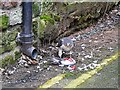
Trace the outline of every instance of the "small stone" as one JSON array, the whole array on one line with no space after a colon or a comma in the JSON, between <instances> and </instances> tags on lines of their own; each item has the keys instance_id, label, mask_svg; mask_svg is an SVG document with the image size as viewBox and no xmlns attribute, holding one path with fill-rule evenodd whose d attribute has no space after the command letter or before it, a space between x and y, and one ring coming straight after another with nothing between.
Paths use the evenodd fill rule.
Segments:
<instances>
[{"instance_id":1,"label":"small stone","mask_svg":"<svg viewBox=\"0 0 120 90\"><path fill-rule=\"evenodd\" d=\"M116 14L120 16L120 12L116 13Z\"/></svg>"},{"instance_id":2,"label":"small stone","mask_svg":"<svg viewBox=\"0 0 120 90\"><path fill-rule=\"evenodd\" d=\"M58 82L55 83L58 84L59 84L59 80Z\"/></svg>"},{"instance_id":3,"label":"small stone","mask_svg":"<svg viewBox=\"0 0 120 90\"><path fill-rule=\"evenodd\" d=\"M99 65L101 64L97 64L97 67L101 66Z\"/></svg>"},{"instance_id":4,"label":"small stone","mask_svg":"<svg viewBox=\"0 0 120 90\"><path fill-rule=\"evenodd\" d=\"M86 59L82 58L81 61L84 61Z\"/></svg>"},{"instance_id":5,"label":"small stone","mask_svg":"<svg viewBox=\"0 0 120 90\"><path fill-rule=\"evenodd\" d=\"M95 60L97 61L93 61L93 63L97 63L99 61Z\"/></svg>"},{"instance_id":6,"label":"small stone","mask_svg":"<svg viewBox=\"0 0 120 90\"><path fill-rule=\"evenodd\" d=\"M92 42L92 40L89 40L89 42Z\"/></svg>"},{"instance_id":7,"label":"small stone","mask_svg":"<svg viewBox=\"0 0 120 90\"><path fill-rule=\"evenodd\" d=\"M88 68L84 68L84 71L88 71Z\"/></svg>"},{"instance_id":8,"label":"small stone","mask_svg":"<svg viewBox=\"0 0 120 90\"><path fill-rule=\"evenodd\" d=\"M71 40L75 42L77 40L75 38L71 38L73 39Z\"/></svg>"},{"instance_id":9,"label":"small stone","mask_svg":"<svg viewBox=\"0 0 120 90\"><path fill-rule=\"evenodd\" d=\"M94 69L94 67L90 64L88 67L91 69Z\"/></svg>"},{"instance_id":10,"label":"small stone","mask_svg":"<svg viewBox=\"0 0 120 90\"><path fill-rule=\"evenodd\" d=\"M55 69L55 71L58 71L58 69Z\"/></svg>"},{"instance_id":11,"label":"small stone","mask_svg":"<svg viewBox=\"0 0 120 90\"><path fill-rule=\"evenodd\" d=\"M7 83L12 83L10 81Z\"/></svg>"},{"instance_id":12,"label":"small stone","mask_svg":"<svg viewBox=\"0 0 120 90\"><path fill-rule=\"evenodd\" d=\"M13 67L14 70L16 70L16 67Z\"/></svg>"},{"instance_id":13,"label":"small stone","mask_svg":"<svg viewBox=\"0 0 120 90\"><path fill-rule=\"evenodd\" d=\"M64 65L62 64L58 65L61 67L64 67Z\"/></svg>"},{"instance_id":14,"label":"small stone","mask_svg":"<svg viewBox=\"0 0 120 90\"><path fill-rule=\"evenodd\" d=\"M27 80L22 80L23 83L27 82L25 81Z\"/></svg>"},{"instance_id":15,"label":"small stone","mask_svg":"<svg viewBox=\"0 0 120 90\"><path fill-rule=\"evenodd\" d=\"M104 24L100 24L99 27L102 28L104 27Z\"/></svg>"},{"instance_id":16,"label":"small stone","mask_svg":"<svg viewBox=\"0 0 120 90\"><path fill-rule=\"evenodd\" d=\"M27 73L30 73L30 71L27 71Z\"/></svg>"},{"instance_id":17,"label":"small stone","mask_svg":"<svg viewBox=\"0 0 120 90\"><path fill-rule=\"evenodd\" d=\"M48 66L47 70L49 71L50 69Z\"/></svg>"},{"instance_id":18,"label":"small stone","mask_svg":"<svg viewBox=\"0 0 120 90\"><path fill-rule=\"evenodd\" d=\"M87 55L83 57L87 58L91 58L93 57L89 55Z\"/></svg>"},{"instance_id":19,"label":"small stone","mask_svg":"<svg viewBox=\"0 0 120 90\"><path fill-rule=\"evenodd\" d=\"M83 49L85 49L85 47L80 47Z\"/></svg>"},{"instance_id":20,"label":"small stone","mask_svg":"<svg viewBox=\"0 0 120 90\"><path fill-rule=\"evenodd\" d=\"M43 63L47 63L47 61L43 61Z\"/></svg>"},{"instance_id":21,"label":"small stone","mask_svg":"<svg viewBox=\"0 0 120 90\"><path fill-rule=\"evenodd\" d=\"M42 59L44 58L40 55L38 55L37 57L38 59Z\"/></svg>"},{"instance_id":22,"label":"small stone","mask_svg":"<svg viewBox=\"0 0 120 90\"><path fill-rule=\"evenodd\" d=\"M8 73L3 73L6 75L8 75Z\"/></svg>"},{"instance_id":23,"label":"small stone","mask_svg":"<svg viewBox=\"0 0 120 90\"><path fill-rule=\"evenodd\" d=\"M47 53L47 51L43 50L42 51L43 53Z\"/></svg>"},{"instance_id":24,"label":"small stone","mask_svg":"<svg viewBox=\"0 0 120 90\"><path fill-rule=\"evenodd\" d=\"M92 63L91 66L92 68L90 69L93 69L97 67L99 65L95 63Z\"/></svg>"},{"instance_id":25,"label":"small stone","mask_svg":"<svg viewBox=\"0 0 120 90\"><path fill-rule=\"evenodd\" d=\"M36 70L34 71L37 73L40 71Z\"/></svg>"},{"instance_id":26,"label":"small stone","mask_svg":"<svg viewBox=\"0 0 120 90\"><path fill-rule=\"evenodd\" d=\"M98 41L96 40L93 42L98 43Z\"/></svg>"},{"instance_id":27,"label":"small stone","mask_svg":"<svg viewBox=\"0 0 120 90\"><path fill-rule=\"evenodd\" d=\"M91 66L90 69L92 69L92 70L96 68Z\"/></svg>"},{"instance_id":28,"label":"small stone","mask_svg":"<svg viewBox=\"0 0 120 90\"><path fill-rule=\"evenodd\" d=\"M96 37L95 40L98 40L98 37Z\"/></svg>"},{"instance_id":29,"label":"small stone","mask_svg":"<svg viewBox=\"0 0 120 90\"><path fill-rule=\"evenodd\" d=\"M42 71L43 69L44 68L40 68L39 71Z\"/></svg>"},{"instance_id":30,"label":"small stone","mask_svg":"<svg viewBox=\"0 0 120 90\"><path fill-rule=\"evenodd\" d=\"M78 71L79 69L80 71L84 69L80 67L78 67Z\"/></svg>"},{"instance_id":31,"label":"small stone","mask_svg":"<svg viewBox=\"0 0 120 90\"><path fill-rule=\"evenodd\" d=\"M14 73L14 69L13 71L8 71L8 74L11 75Z\"/></svg>"},{"instance_id":32,"label":"small stone","mask_svg":"<svg viewBox=\"0 0 120 90\"><path fill-rule=\"evenodd\" d=\"M111 11L113 12L111 13L117 13L119 11L116 9Z\"/></svg>"},{"instance_id":33,"label":"small stone","mask_svg":"<svg viewBox=\"0 0 120 90\"><path fill-rule=\"evenodd\" d=\"M40 66L37 66L37 69L40 69Z\"/></svg>"},{"instance_id":34,"label":"small stone","mask_svg":"<svg viewBox=\"0 0 120 90\"><path fill-rule=\"evenodd\" d=\"M83 63L83 67L84 71L87 71L88 70L88 66L84 64Z\"/></svg>"},{"instance_id":35,"label":"small stone","mask_svg":"<svg viewBox=\"0 0 120 90\"><path fill-rule=\"evenodd\" d=\"M42 75L45 77L46 77L46 75Z\"/></svg>"},{"instance_id":36,"label":"small stone","mask_svg":"<svg viewBox=\"0 0 120 90\"><path fill-rule=\"evenodd\" d=\"M112 23L109 19L107 22L108 25L112 24Z\"/></svg>"},{"instance_id":37,"label":"small stone","mask_svg":"<svg viewBox=\"0 0 120 90\"><path fill-rule=\"evenodd\" d=\"M28 68L30 66L26 63L23 65Z\"/></svg>"},{"instance_id":38,"label":"small stone","mask_svg":"<svg viewBox=\"0 0 120 90\"><path fill-rule=\"evenodd\" d=\"M113 50L113 48L112 47L108 47L108 50Z\"/></svg>"},{"instance_id":39,"label":"small stone","mask_svg":"<svg viewBox=\"0 0 120 90\"><path fill-rule=\"evenodd\" d=\"M96 73L96 75L100 76L102 74L100 73Z\"/></svg>"},{"instance_id":40,"label":"small stone","mask_svg":"<svg viewBox=\"0 0 120 90\"><path fill-rule=\"evenodd\" d=\"M22 64L26 63L26 61L25 60L21 60L17 63Z\"/></svg>"},{"instance_id":41,"label":"small stone","mask_svg":"<svg viewBox=\"0 0 120 90\"><path fill-rule=\"evenodd\" d=\"M86 47L86 44L82 44L81 47Z\"/></svg>"},{"instance_id":42,"label":"small stone","mask_svg":"<svg viewBox=\"0 0 120 90\"><path fill-rule=\"evenodd\" d=\"M85 52L82 52L83 57L85 54L86 56Z\"/></svg>"},{"instance_id":43,"label":"small stone","mask_svg":"<svg viewBox=\"0 0 120 90\"><path fill-rule=\"evenodd\" d=\"M112 80L116 80L116 78L111 78Z\"/></svg>"},{"instance_id":44,"label":"small stone","mask_svg":"<svg viewBox=\"0 0 120 90\"><path fill-rule=\"evenodd\" d=\"M41 59L43 59L43 57L41 56L38 57Z\"/></svg>"},{"instance_id":45,"label":"small stone","mask_svg":"<svg viewBox=\"0 0 120 90\"><path fill-rule=\"evenodd\" d=\"M1 68L0 67L0 71L2 72L6 69Z\"/></svg>"}]
</instances>

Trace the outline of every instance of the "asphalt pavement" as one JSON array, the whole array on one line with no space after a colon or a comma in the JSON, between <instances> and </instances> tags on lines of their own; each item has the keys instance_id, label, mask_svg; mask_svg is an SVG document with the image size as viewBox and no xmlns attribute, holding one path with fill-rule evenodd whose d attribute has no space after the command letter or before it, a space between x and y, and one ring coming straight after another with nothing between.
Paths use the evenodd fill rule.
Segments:
<instances>
[{"instance_id":1,"label":"asphalt pavement","mask_svg":"<svg viewBox=\"0 0 120 90\"><path fill-rule=\"evenodd\" d=\"M95 75L89 79L84 83L77 87L80 88L118 88L118 73L119 75L118 70L118 61L120 61L120 57L118 60L112 62L112 63L105 67L99 72Z\"/></svg>"}]
</instances>

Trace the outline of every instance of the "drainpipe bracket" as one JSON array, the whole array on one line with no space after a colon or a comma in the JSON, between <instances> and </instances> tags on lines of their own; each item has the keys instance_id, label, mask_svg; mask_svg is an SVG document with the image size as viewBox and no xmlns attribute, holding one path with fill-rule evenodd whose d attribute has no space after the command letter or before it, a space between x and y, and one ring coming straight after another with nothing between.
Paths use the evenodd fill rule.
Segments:
<instances>
[{"instance_id":1,"label":"drainpipe bracket","mask_svg":"<svg viewBox=\"0 0 120 90\"><path fill-rule=\"evenodd\" d=\"M32 44L33 42L33 40L34 36L33 38L34 34L22 34L18 33L16 40L18 42L22 44Z\"/></svg>"}]
</instances>

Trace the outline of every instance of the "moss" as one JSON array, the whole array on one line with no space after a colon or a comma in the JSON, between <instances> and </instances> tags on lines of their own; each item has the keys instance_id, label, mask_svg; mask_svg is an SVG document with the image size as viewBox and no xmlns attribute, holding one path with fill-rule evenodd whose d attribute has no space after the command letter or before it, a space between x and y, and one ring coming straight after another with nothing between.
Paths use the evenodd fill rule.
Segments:
<instances>
[{"instance_id":1,"label":"moss","mask_svg":"<svg viewBox=\"0 0 120 90\"><path fill-rule=\"evenodd\" d=\"M19 51L16 51L11 55L12 54L5 56L6 57L1 60L0 59L0 63L2 63L0 67L4 68L5 67L9 65L13 64L18 60L16 59L20 58L21 54ZM14 59L14 57L15 57L15 58Z\"/></svg>"},{"instance_id":2,"label":"moss","mask_svg":"<svg viewBox=\"0 0 120 90\"><path fill-rule=\"evenodd\" d=\"M4 53L4 49L1 45L0 48L0 54Z\"/></svg>"},{"instance_id":3,"label":"moss","mask_svg":"<svg viewBox=\"0 0 120 90\"><path fill-rule=\"evenodd\" d=\"M21 57L21 53L19 51L15 51L14 53L15 57L15 61L16 60Z\"/></svg>"},{"instance_id":4,"label":"moss","mask_svg":"<svg viewBox=\"0 0 120 90\"><path fill-rule=\"evenodd\" d=\"M81 16L83 15L79 16L79 20L78 18L79 21L79 24L83 23L85 19L85 16Z\"/></svg>"},{"instance_id":5,"label":"moss","mask_svg":"<svg viewBox=\"0 0 120 90\"><path fill-rule=\"evenodd\" d=\"M36 2L35 1L32 5L32 7L33 17L34 17L38 16L40 11L39 10L39 4Z\"/></svg>"},{"instance_id":6,"label":"moss","mask_svg":"<svg viewBox=\"0 0 120 90\"><path fill-rule=\"evenodd\" d=\"M53 17L55 21L60 21L60 15L57 15L53 13L52 16Z\"/></svg>"},{"instance_id":7,"label":"moss","mask_svg":"<svg viewBox=\"0 0 120 90\"><path fill-rule=\"evenodd\" d=\"M1 40L2 36L2 31L0 34L0 45L2 45L2 38Z\"/></svg>"},{"instance_id":8,"label":"moss","mask_svg":"<svg viewBox=\"0 0 120 90\"><path fill-rule=\"evenodd\" d=\"M98 13L96 12L93 16L93 18L97 18L100 17L100 13Z\"/></svg>"},{"instance_id":9,"label":"moss","mask_svg":"<svg viewBox=\"0 0 120 90\"><path fill-rule=\"evenodd\" d=\"M8 65L10 64L14 64L12 63L16 60L14 60L12 55L10 55L6 56L3 60L2 58L2 68L3 68Z\"/></svg>"},{"instance_id":10,"label":"moss","mask_svg":"<svg viewBox=\"0 0 120 90\"><path fill-rule=\"evenodd\" d=\"M19 31L12 31L11 33L11 30L8 34L8 38L10 39L7 40L11 41L15 41L16 40L16 36L18 32Z\"/></svg>"},{"instance_id":11,"label":"moss","mask_svg":"<svg viewBox=\"0 0 120 90\"><path fill-rule=\"evenodd\" d=\"M8 28L9 22L9 17L7 15L4 15L0 16L0 29L4 29Z\"/></svg>"},{"instance_id":12,"label":"moss","mask_svg":"<svg viewBox=\"0 0 120 90\"><path fill-rule=\"evenodd\" d=\"M1 53L4 51L4 52L9 51L16 47L16 42L15 41L17 33L17 31L11 31L13 32L9 31L11 32L6 32L2 33L2 43L1 41L0 45L2 45L3 50L2 48Z\"/></svg>"},{"instance_id":13,"label":"moss","mask_svg":"<svg viewBox=\"0 0 120 90\"><path fill-rule=\"evenodd\" d=\"M32 25L33 29L33 32L36 38L37 34L38 29L36 28L38 28L37 23L38 25L37 21L35 21L32 23L33 27Z\"/></svg>"},{"instance_id":14,"label":"moss","mask_svg":"<svg viewBox=\"0 0 120 90\"><path fill-rule=\"evenodd\" d=\"M4 48L4 52L10 51L14 49L16 46L16 42L9 42L11 43L7 45L3 45L2 49L3 48Z\"/></svg>"},{"instance_id":15,"label":"moss","mask_svg":"<svg viewBox=\"0 0 120 90\"><path fill-rule=\"evenodd\" d=\"M88 26L90 24L87 22L82 24L78 27L81 29L82 29Z\"/></svg>"}]
</instances>

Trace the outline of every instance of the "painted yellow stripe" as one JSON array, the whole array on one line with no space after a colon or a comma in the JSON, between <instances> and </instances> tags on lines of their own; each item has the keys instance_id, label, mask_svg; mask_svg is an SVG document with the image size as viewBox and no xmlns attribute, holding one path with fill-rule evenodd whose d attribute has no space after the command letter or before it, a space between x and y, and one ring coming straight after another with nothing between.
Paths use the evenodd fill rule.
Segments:
<instances>
[{"instance_id":1,"label":"painted yellow stripe","mask_svg":"<svg viewBox=\"0 0 120 90\"><path fill-rule=\"evenodd\" d=\"M102 69L103 69L104 66L106 66L112 62L112 61L117 60L120 55L120 52L117 52L116 54L107 59L105 59L99 64L101 65L95 68L95 69L90 71L86 73L81 75L81 76L74 80L73 80L66 86L63 88L75 88L79 85L83 83L87 80L94 75L99 71Z\"/></svg>"},{"instance_id":2,"label":"painted yellow stripe","mask_svg":"<svg viewBox=\"0 0 120 90\"><path fill-rule=\"evenodd\" d=\"M57 76L49 80L41 86L38 87L40 88L48 88L55 84L59 81L64 78L66 74L58 74Z\"/></svg>"}]
</instances>

